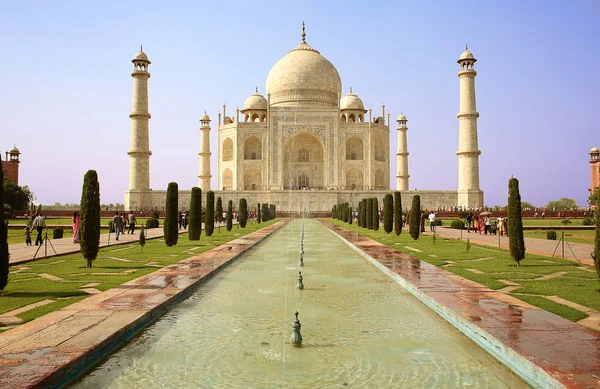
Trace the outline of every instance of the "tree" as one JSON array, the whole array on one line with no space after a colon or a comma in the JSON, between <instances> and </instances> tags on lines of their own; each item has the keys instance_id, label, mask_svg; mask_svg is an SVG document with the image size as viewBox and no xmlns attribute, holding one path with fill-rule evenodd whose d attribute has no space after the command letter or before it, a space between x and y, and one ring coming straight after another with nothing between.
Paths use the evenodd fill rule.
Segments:
<instances>
[{"instance_id":1,"label":"tree","mask_svg":"<svg viewBox=\"0 0 600 389\"><path fill-rule=\"evenodd\" d=\"M389 234L393 229L393 222L394 200L392 194L386 194L384 198L383 205L383 217L384 231Z\"/></svg>"},{"instance_id":2,"label":"tree","mask_svg":"<svg viewBox=\"0 0 600 389\"><path fill-rule=\"evenodd\" d=\"M592 252L592 256L597 274L600 278L600 211L600 196L597 196L596 204L595 221L595 232L594 247L594 251ZM600 193L600 187L597 187L595 191L596 194Z\"/></svg>"},{"instance_id":3,"label":"tree","mask_svg":"<svg viewBox=\"0 0 600 389\"><path fill-rule=\"evenodd\" d=\"M144 227L142 227L141 230L139 237L139 242L141 249L142 253L143 252L143 248L145 245L146 244L145 231Z\"/></svg>"},{"instance_id":4,"label":"tree","mask_svg":"<svg viewBox=\"0 0 600 389\"><path fill-rule=\"evenodd\" d=\"M202 205L202 190L197 187L193 187L191 191L191 197L189 213L189 221L188 236L190 241L195 241L200 240L202 225L201 213Z\"/></svg>"},{"instance_id":5,"label":"tree","mask_svg":"<svg viewBox=\"0 0 600 389\"><path fill-rule=\"evenodd\" d=\"M402 227L402 207L401 194L399 191L395 191L394 194L393 204L394 208L394 231L397 236L401 235Z\"/></svg>"},{"instance_id":6,"label":"tree","mask_svg":"<svg viewBox=\"0 0 600 389\"><path fill-rule=\"evenodd\" d=\"M523 234L523 229L521 203L521 197L519 191L519 181L515 178L510 178L508 185L509 190L508 207L508 231L510 252L517 265L520 266L520 261L525 258L525 248Z\"/></svg>"},{"instance_id":7,"label":"tree","mask_svg":"<svg viewBox=\"0 0 600 389\"><path fill-rule=\"evenodd\" d=\"M9 258L8 235L8 229L7 222L4 215L4 185L0 190L0 290L3 290L6 286L8 281L9 267ZM2 162L0 157L0 180L5 180L4 174L2 168Z\"/></svg>"},{"instance_id":8,"label":"tree","mask_svg":"<svg viewBox=\"0 0 600 389\"><path fill-rule=\"evenodd\" d=\"M368 202L366 198L364 198L361 200L362 204L362 212L361 217L362 223L361 227L366 228L368 223L367 220L367 214L368 216L367 209L367 204Z\"/></svg>"},{"instance_id":9,"label":"tree","mask_svg":"<svg viewBox=\"0 0 600 389\"><path fill-rule=\"evenodd\" d=\"M551 201L545 206L549 210L554 210L558 211L571 210L580 207L575 199L567 198L560 198L559 200ZM510 208L510 204L509 202L509 206Z\"/></svg>"},{"instance_id":10,"label":"tree","mask_svg":"<svg viewBox=\"0 0 600 389\"><path fill-rule=\"evenodd\" d=\"M222 200L221 196L218 196L216 201L215 216L215 222L222 223L223 219L223 209Z\"/></svg>"},{"instance_id":11,"label":"tree","mask_svg":"<svg viewBox=\"0 0 600 389\"><path fill-rule=\"evenodd\" d=\"M27 209L34 198L34 196L28 186L20 186L14 183L3 174L3 180L4 204L8 204L13 211L22 211Z\"/></svg>"},{"instance_id":12,"label":"tree","mask_svg":"<svg viewBox=\"0 0 600 389\"><path fill-rule=\"evenodd\" d=\"M362 200L358 202L357 220L357 225L360 227L362 227L362 204L363 206Z\"/></svg>"},{"instance_id":13,"label":"tree","mask_svg":"<svg viewBox=\"0 0 600 389\"><path fill-rule=\"evenodd\" d=\"M342 217L343 221L347 223L348 221L348 213L349 207L348 203L343 203L342 207L343 213Z\"/></svg>"},{"instance_id":14,"label":"tree","mask_svg":"<svg viewBox=\"0 0 600 389\"><path fill-rule=\"evenodd\" d=\"M351 207L349 207L349 224L351 225L353 221L353 216L352 211L353 213L353 208Z\"/></svg>"},{"instance_id":15,"label":"tree","mask_svg":"<svg viewBox=\"0 0 600 389\"><path fill-rule=\"evenodd\" d=\"M215 197L213 191L207 191L206 198L205 222L205 230L206 236L212 236L214 229L214 215L215 211L214 207L215 203Z\"/></svg>"},{"instance_id":16,"label":"tree","mask_svg":"<svg viewBox=\"0 0 600 389\"><path fill-rule=\"evenodd\" d=\"M373 198L369 198L367 199L366 216L367 228L369 229L373 229Z\"/></svg>"},{"instance_id":17,"label":"tree","mask_svg":"<svg viewBox=\"0 0 600 389\"><path fill-rule=\"evenodd\" d=\"M79 229L80 245L82 255L87 261L86 268L92 268L92 262L96 259L99 250L100 238L100 226L101 222L100 205L100 192L97 172L94 170L88 170L84 177L81 200L81 208Z\"/></svg>"},{"instance_id":18,"label":"tree","mask_svg":"<svg viewBox=\"0 0 600 389\"><path fill-rule=\"evenodd\" d=\"M259 223L260 224L262 220L260 219L262 218L261 207L260 202L257 206L257 223Z\"/></svg>"},{"instance_id":19,"label":"tree","mask_svg":"<svg viewBox=\"0 0 600 389\"><path fill-rule=\"evenodd\" d=\"M411 237L415 240L419 239L420 229L420 220L421 212L420 199L420 195L414 195L412 200L412 204L410 212L410 221L409 230Z\"/></svg>"},{"instance_id":20,"label":"tree","mask_svg":"<svg viewBox=\"0 0 600 389\"><path fill-rule=\"evenodd\" d=\"M262 206L262 215L263 221L267 221L269 220L268 209L268 205L267 203L263 203Z\"/></svg>"},{"instance_id":21,"label":"tree","mask_svg":"<svg viewBox=\"0 0 600 389\"><path fill-rule=\"evenodd\" d=\"M178 184L174 182L170 182L168 185L166 198L165 213L165 217L163 229L164 233L164 240L167 246L171 247L177 244L178 238Z\"/></svg>"},{"instance_id":22,"label":"tree","mask_svg":"<svg viewBox=\"0 0 600 389\"><path fill-rule=\"evenodd\" d=\"M232 230L233 222L233 201L229 199L228 204L226 216L226 225L227 231L231 231Z\"/></svg>"},{"instance_id":23,"label":"tree","mask_svg":"<svg viewBox=\"0 0 600 389\"><path fill-rule=\"evenodd\" d=\"M244 197L239 200L239 221L240 227L245 228L247 223L248 217L248 212L247 201Z\"/></svg>"},{"instance_id":24,"label":"tree","mask_svg":"<svg viewBox=\"0 0 600 389\"><path fill-rule=\"evenodd\" d=\"M270 213L270 220L272 220L276 218L276 206L273 204L272 203L269 207Z\"/></svg>"},{"instance_id":25,"label":"tree","mask_svg":"<svg viewBox=\"0 0 600 389\"><path fill-rule=\"evenodd\" d=\"M523 209L530 208L528 209L533 209L538 208L531 203L526 201L522 201L521 204L521 208Z\"/></svg>"},{"instance_id":26,"label":"tree","mask_svg":"<svg viewBox=\"0 0 600 389\"><path fill-rule=\"evenodd\" d=\"M376 231L378 231L379 227L379 211L378 200L375 196L375 198L373 198L373 229Z\"/></svg>"}]
</instances>

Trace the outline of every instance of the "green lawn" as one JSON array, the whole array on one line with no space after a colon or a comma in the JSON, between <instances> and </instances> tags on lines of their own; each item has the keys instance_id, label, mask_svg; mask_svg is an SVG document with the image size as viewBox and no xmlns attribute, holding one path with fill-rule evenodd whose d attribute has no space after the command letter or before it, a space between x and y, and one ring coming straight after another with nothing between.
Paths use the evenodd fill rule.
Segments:
<instances>
[{"instance_id":1,"label":"green lawn","mask_svg":"<svg viewBox=\"0 0 600 389\"><path fill-rule=\"evenodd\" d=\"M25 229L8 229L8 244L19 243L25 243ZM72 229L64 229L63 234L63 239L72 239ZM37 235L37 231L35 230L31 232L32 243L36 243L35 242ZM48 238L53 239L52 229L48 229ZM44 236L44 233L41 235Z\"/></svg>"},{"instance_id":2,"label":"green lawn","mask_svg":"<svg viewBox=\"0 0 600 389\"><path fill-rule=\"evenodd\" d=\"M572 230L565 230L565 240L568 242L590 244L594 244L595 231L593 230L576 231ZM546 239L546 230L524 230L524 236L532 238ZM560 239L562 231L556 230L557 234L557 239Z\"/></svg>"},{"instance_id":3,"label":"green lawn","mask_svg":"<svg viewBox=\"0 0 600 389\"><path fill-rule=\"evenodd\" d=\"M67 218L46 218L46 225L51 226L58 225L68 227L72 227L73 223L71 217ZM9 219L9 225L26 225L28 219L20 218L18 219ZM137 225L145 225L145 223L148 218L146 217L142 218L136 217ZM101 226L107 226L108 222L113 218L101 218ZM164 219L160 219L161 221Z\"/></svg>"},{"instance_id":4,"label":"green lawn","mask_svg":"<svg viewBox=\"0 0 600 389\"><path fill-rule=\"evenodd\" d=\"M244 235L275 223L278 219L258 224L254 222L247 224L246 228L233 227L232 231L227 232L226 228L216 229L212 237L206 237L203 232L200 241L189 241L186 233L180 234L177 245L173 247L167 247L162 239L148 240L143 250L136 244L101 249L91 269L85 268L86 260L79 254L49 258L10 267L8 286L0 294L0 314L43 300L53 300L53 302L18 315L22 319L28 321L78 301L89 295L79 288L90 283L100 283L93 288L104 291L128 281L153 272L163 267L201 253ZM60 278L60 280L52 280L41 277L42 273Z\"/></svg>"},{"instance_id":5,"label":"green lawn","mask_svg":"<svg viewBox=\"0 0 600 389\"><path fill-rule=\"evenodd\" d=\"M523 226L544 226L563 227L562 220L564 219L560 218L548 219L549 218L543 219L540 218L536 219L532 218L523 219ZM582 225L582 218L572 218L571 221L572 221L571 226L578 226ZM451 221L456 219L442 219L445 225L449 225Z\"/></svg>"},{"instance_id":6,"label":"green lawn","mask_svg":"<svg viewBox=\"0 0 600 389\"><path fill-rule=\"evenodd\" d=\"M412 239L407 231L403 231L398 237L393 233L388 235L381 228L377 232L359 227L355 224L350 225L336 220L329 219L336 225L352 230L417 258L484 285L495 290L501 289L507 286L498 280L509 280L521 286L508 294L570 320L577 321L587 317L587 314L547 299L542 296L556 296L600 311L600 285L596 274L592 266L562 259L530 254L521 262L521 267L517 267L512 259L508 250L472 244L470 251L466 252L466 242L436 237L435 244L431 235L423 235L416 241ZM565 271L564 275L545 280L538 280L541 276ZM403 246L409 246L423 251L417 253ZM476 269L484 274L477 274L467 269Z\"/></svg>"}]
</instances>

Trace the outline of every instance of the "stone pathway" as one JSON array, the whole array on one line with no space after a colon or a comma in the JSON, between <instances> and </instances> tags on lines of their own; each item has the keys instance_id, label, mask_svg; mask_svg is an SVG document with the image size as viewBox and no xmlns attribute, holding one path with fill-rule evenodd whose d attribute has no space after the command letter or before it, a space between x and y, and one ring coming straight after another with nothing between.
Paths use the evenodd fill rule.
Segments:
<instances>
[{"instance_id":1,"label":"stone pathway","mask_svg":"<svg viewBox=\"0 0 600 389\"><path fill-rule=\"evenodd\" d=\"M57 387L64 383L61 378L74 376L89 358L101 358L114 350L133 333L135 328L142 328L150 323L172 305L189 295L204 278L210 276L256 244L286 224L286 221L281 221L244 236L243 241L234 240L228 243L161 269L103 292L97 293L81 301L0 334L0 388L19 389L37 387Z\"/></svg>"}]
</instances>

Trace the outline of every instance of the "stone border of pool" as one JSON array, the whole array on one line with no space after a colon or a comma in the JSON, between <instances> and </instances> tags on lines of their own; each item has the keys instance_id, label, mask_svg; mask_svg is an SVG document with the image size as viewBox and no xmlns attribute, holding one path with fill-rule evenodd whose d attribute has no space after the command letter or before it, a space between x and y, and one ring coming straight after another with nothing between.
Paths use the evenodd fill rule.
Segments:
<instances>
[{"instance_id":1,"label":"stone border of pool","mask_svg":"<svg viewBox=\"0 0 600 389\"><path fill-rule=\"evenodd\" d=\"M497 291L492 290L398 251L390 247L333 224L325 220L317 220L349 246L393 279L429 307L522 378L526 382L536 388L600 388L600 333L594 331Z\"/></svg>"},{"instance_id":2,"label":"stone border of pool","mask_svg":"<svg viewBox=\"0 0 600 389\"><path fill-rule=\"evenodd\" d=\"M165 267L155 272L90 297L13 329L0 334L0 387L13 389L30 388L57 388L69 383L133 337L141 330L161 316L170 308L193 293L200 285L247 251L284 226L290 220L283 220L195 256Z\"/></svg>"}]
</instances>

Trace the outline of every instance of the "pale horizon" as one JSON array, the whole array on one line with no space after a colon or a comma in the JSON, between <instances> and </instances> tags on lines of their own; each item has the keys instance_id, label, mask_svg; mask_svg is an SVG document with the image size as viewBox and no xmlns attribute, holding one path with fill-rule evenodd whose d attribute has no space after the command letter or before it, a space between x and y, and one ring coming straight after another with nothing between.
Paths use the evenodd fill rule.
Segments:
<instances>
[{"instance_id":1,"label":"pale horizon","mask_svg":"<svg viewBox=\"0 0 600 389\"><path fill-rule=\"evenodd\" d=\"M350 88L380 117L382 102L390 113L390 185L395 188L397 134L395 120L401 111L407 116L410 190L456 190L458 179L458 130L459 66L456 62L466 45L478 60L475 64L480 158L480 180L486 206L506 205L508 180L512 175L520 180L521 198L539 207L563 197L574 198L585 207L590 183L589 151L596 143L593 118L599 99L600 76L595 68L600 61L594 38L600 35L600 6L591 1L545 3L508 1L498 4L463 2L460 7L440 1L424 5L344 2L342 7L310 1L275 8L266 3L197 4L192 2L174 7L158 2L146 2L141 10L137 4L64 2L59 4L33 1L5 5L0 21L0 32L8 38L4 44L0 119L2 156L15 145L22 151L18 184L30 186L40 204L79 203L83 176L88 169L98 170L102 203L123 203L128 184L130 119L132 91L131 60L142 43L151 63L149 85L151 189L164 190L174 180L182 191L198 185L199 120L206 110L211 119L212 189L217 190L217 114L225 101L229 117L257 87L263 95L266 76L273 65L300 42L302 20L306 23L307 42L332 63L341 75L344 95Z\"/></svg>"}]
</instances>

